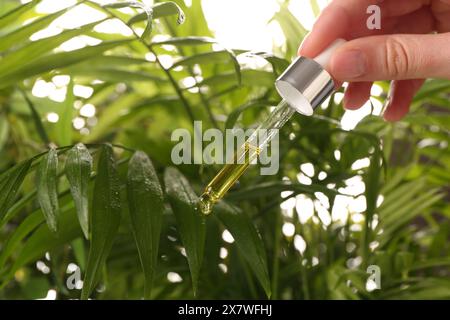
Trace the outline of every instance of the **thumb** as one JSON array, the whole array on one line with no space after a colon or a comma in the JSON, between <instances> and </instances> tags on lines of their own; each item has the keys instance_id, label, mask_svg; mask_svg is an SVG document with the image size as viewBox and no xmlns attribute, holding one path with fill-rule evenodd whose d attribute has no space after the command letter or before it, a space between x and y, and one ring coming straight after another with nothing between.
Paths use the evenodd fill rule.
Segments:
<instances>
[{"instance_id":1,"label":"thumb","mask_svg":"<svg viewBox=\"0 0 450 320\"><path fill-rule=\"evenodd\" d=\"M332 57L329 66L329 71L337 81L359 81L398 80L425 78L445 78L450 79L450 32L441 34L415 35L393 35L375 36L360 38L350 41L337 50Z\"/></svg>"}]
</instances>

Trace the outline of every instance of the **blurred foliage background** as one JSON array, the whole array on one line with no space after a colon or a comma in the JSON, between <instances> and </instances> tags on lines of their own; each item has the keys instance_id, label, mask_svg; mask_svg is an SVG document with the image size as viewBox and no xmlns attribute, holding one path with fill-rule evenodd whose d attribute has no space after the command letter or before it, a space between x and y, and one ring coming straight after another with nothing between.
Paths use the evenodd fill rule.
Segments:
<instances>
[{"instance_id":1,"label":"blurred foliage background","mask_svg":"<svg viewBox=\"0 0 450 320\"><path fill-rule=\"evenodd\" d=\"M295 115L280 133L280 172L274 176L259 176L259 167L252 167L210 218L201 218L195 210L196 197L220 167L203 165L183 165L173 169L171 132L178 127L193 131L193 120L203 120L203 128L251 127L259 122L280 99L272 85L278 74L289 64L307 30L292 12L293 6L319 14L317 1L280 1L269 20L284 41L274 41L271 52L251 51L247 48L229 47L218 42L209 27L199 0L145 4L138 2L72 1L70 6L48 13L39 12L40 1L1 0L0 8L0 259L0 299L72 298L119 299L182 299L271 298L280 299L450 299L450 215L449 196L450 166L449 137L450 81L429 79L415 98L410 114L400 123L385 123L379 115L390 84L376 83L371 100L357 113L342 110L342 91L330 98L313 117ZM381 290L375 290L366 270L372 264L381 269ZM74 27L60 22L75 21L88 11L93 22ZM243 14L258 15L258 7ZM223 22L233 24L232 15Z\"/></svg>"}]
</instances>

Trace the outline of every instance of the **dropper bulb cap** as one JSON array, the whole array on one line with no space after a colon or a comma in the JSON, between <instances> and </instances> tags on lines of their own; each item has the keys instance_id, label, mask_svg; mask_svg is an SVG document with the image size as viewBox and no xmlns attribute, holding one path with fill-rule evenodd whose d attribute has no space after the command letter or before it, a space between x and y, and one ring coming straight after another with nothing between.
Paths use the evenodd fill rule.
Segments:
<instances>
[{"instance_id":1,"label":"dropper bulb cap","mask_svg":"<svg viewBox=\"0 0 450 320\"><path fill-rule=\"evenodd\" d=\"M290 106L300 113L309 116L313 114L315 109L320 105L334 92L335 84L331 75L326 70L332 55L340 47L347 41L339 39L334 42L320 54L316 58L312 59L301 56L295 59L291 64L279 77L274 84L282 98L287 101Z\"/></svg>"}]
</instances>

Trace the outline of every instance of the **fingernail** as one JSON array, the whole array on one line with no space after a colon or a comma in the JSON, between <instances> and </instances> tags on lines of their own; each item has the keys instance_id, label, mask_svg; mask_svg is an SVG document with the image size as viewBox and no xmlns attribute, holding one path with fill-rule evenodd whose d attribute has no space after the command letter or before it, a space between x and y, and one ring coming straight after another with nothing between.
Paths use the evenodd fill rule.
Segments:
<instances>
[{"instance_id":1,"label":"fingernail","mask_svg":"<svg viewBox=\"0 0 450 320\"><path fill-rule=\"evenodd\" d=\"M350 50L346 51L338 52L332 57L332 66L333 76L339 79L348 80L358 78L365 74L367 69L367 65L366 58L363 52L359 50Z\"/></svg>"}]
</instances>

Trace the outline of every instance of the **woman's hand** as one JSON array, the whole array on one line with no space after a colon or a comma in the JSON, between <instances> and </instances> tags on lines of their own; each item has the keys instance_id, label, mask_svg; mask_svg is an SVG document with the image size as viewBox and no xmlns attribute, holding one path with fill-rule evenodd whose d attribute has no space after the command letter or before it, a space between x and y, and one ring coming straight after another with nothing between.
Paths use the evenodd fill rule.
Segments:
<instances>
[{"instance_id":1,"label":"woman's hand","mask_svg":"<svg viewBox=\"0 0 450 320\"><path fill-rule=\"evenodd\" d=\"M336 51L330 61L329 70L336 80L349 83L344 100L344 106L348 109L358 109L370 98L370 90L374 80L394 80L384 114L384 118L389 121L396 121L406 115L414 95L420 88L426 78L450 78L450 0L334 0L321 14L310 33L300 47L299 54L309 57L315 57L332 42L338 38L343 38L350 41ZM374 4L380 6L382 15L381 30L369 30L366 23L369 16L366 12L368 7Z\"/></svg>"}]
</instances>

